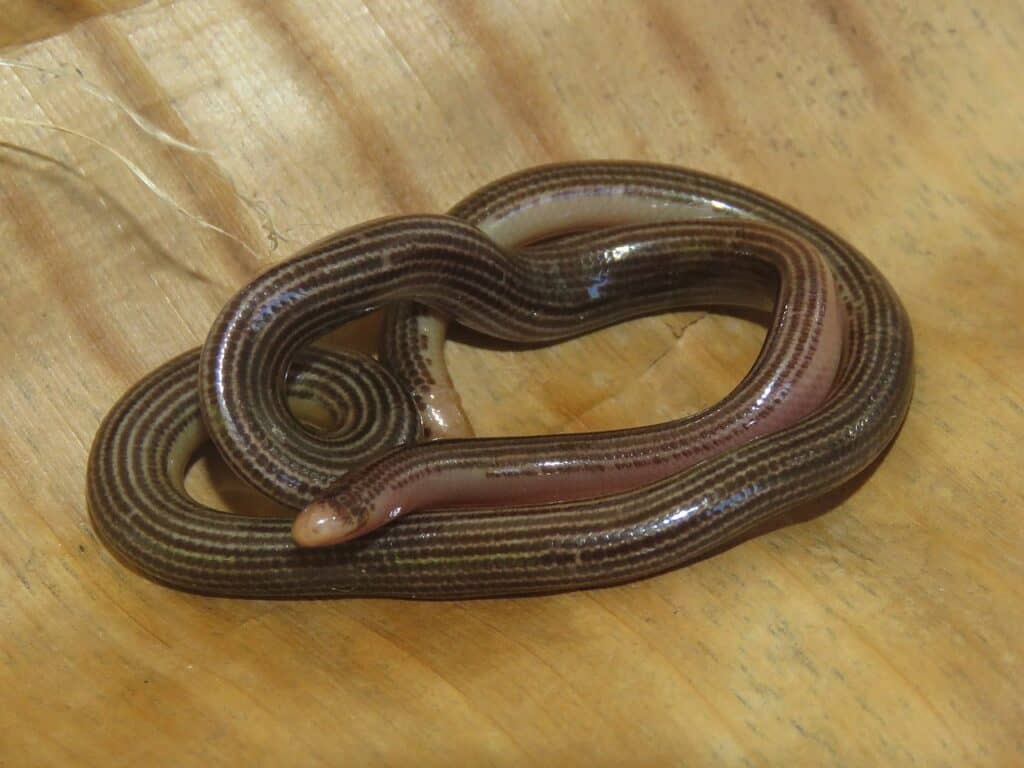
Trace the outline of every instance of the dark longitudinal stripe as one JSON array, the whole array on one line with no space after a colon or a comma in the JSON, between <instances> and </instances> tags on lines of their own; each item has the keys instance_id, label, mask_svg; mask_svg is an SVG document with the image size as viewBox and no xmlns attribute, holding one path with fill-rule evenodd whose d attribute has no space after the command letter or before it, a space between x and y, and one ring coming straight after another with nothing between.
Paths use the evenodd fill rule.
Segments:
<instances>
[{"instance_id":1,"label":"dark longitudinal stripe","mask_svg":"<svg viewBox=\"0 0 1024 768\"><path fill-rule=\"evenodd\" d=\"M673 568L724 544L767 517L834 487L870 463L895 435L910 402L912 335L904 310L885 280L863 256L820 225L777 201L726 181L681 169L631 163L582 163L534 169L489 185L454 208L451 217L411 217L376 223L332 238L262 276L237 297L219 318L202 362L195 352L169 363L133 388L111 411L97 435L88 465L89 506L99 534L118 555L152 578L175 587L212 594L251 596L373 595L434 598L530 593L619 583ZM201 507L186 496L170 465L180 466L182 449L204 438L199 403L227 460L262 488L293 503L307 499L357 457L413 437L416 417L399 384L373 374L344 377L334 357L297 358L287 386L284 376L296 348L346 318L387 301L419 298L487 333L514 339L555 339L650 310L720 297L763 305L765 292L778 290L776 305L792 310L783 331L771 330L758 361L730 399L696 418L579 441L568 437L425 446L381 462L364 477L396 483L442 456L452 462L527 461L539 450L568 451L592 461L642 461L654 451L683 451L713 424L728 435L731 403L781 369L799 376L817 337L813 298L823 290L814 268L822 257L834 276L849 322L844 356L831 397L824 407L792 428L763 437L646 488L596 500L525 508L416 513L346 546L303 551L291 544L290 521L226 515ZM623 199L690 207L697 215L728 218L564 237L524 255L504 252L480 232L560 200L578 200L592 206ZM342 444L299 428L286 410L290 394L330 405L339 397L353 398L365 412L353 414ZM426 375L409 325L393 326L388 356L404 358L404 378ZM372 413L384 414L385 436L373 433ZM614 247L636 244L628 258L610 259ZM666 286L665 273L693 283ZM343 458L325 469L323 459L333 451Z\"/></svg>"}]
</instances>

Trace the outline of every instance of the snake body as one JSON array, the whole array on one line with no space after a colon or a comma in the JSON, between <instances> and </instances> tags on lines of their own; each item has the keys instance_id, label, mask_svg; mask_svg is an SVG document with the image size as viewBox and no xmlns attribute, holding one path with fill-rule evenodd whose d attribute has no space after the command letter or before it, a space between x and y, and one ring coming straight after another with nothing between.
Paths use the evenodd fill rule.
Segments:
<instances>
[{"instance_id":1,"label":"snake body","mask_svg":"<svg viewBox=\"0 0 1024 768\"><path fill-rule=\"evenodd\" d=\"M246 597L384 596L433 599L526 594L617 584L666 571L727 544L764 519L834 488L869 465L893 439L908 409L912 390L912 334L906 314L889 284L858 251L800 212L743 186L689 170L637 163L577 163L536 168L501 180L471 195L447 216L393 218L347 230L262 275L233 299L217 319L202 353L188 352L131 388L104 421L93 444L87 482L90 511L101 538L119 556L156 581L195 592ZM297 548L289 520L229 515L202 507L183 493L186 458L206 436L200 410L215 442L232 467L261 490L297 507L328 491L355 458L376 456L416 434L417 422L403 385L368 362L359 363L374 375L345 377L338 359L316 351L296 352L333 326L386 302L415 299L491 336L518 341L554 340L643 313L696 304L764 307L774 297L776 307L764 349L754 368L724 403L695 417L659 427L578 438L449 441L382 455L349 485L389 485L441 471L465 470L493 478L511 468L524 478L553 463L561 480L580 469L597 474L635 470L639 480L603 485L611 495L511 509L505 506L418 512L337 547ZM329 411L342 393L357 406L335 414L330 429L310 432L297 422L288 407L312 402ZM815 355L816 346L838 349L822 322L832 283L845 319L841 358ZM542 238L597 227L614 229L558 239L525 255L514 248ZM397 356L415 359L415 340L392 339ZM671 463L694 450L703 461ZM765 424L734 440L744 423Z\"/></svg>"},{"instance_id":2,"label":"snake body","mask_svg":"<svg viewBox=\"0 0 1024 768\"><path fill-rule=\"evenodd\" d=\"M775 298L771 333L752 372L723 401L695 416L642 428L586 434L427 443L395 451L355 469L298 518L293 532L301 543L323 546L358 536L423 507L518 504L591 497L632 489L678 472L710 456L796 422L817 408L828 394L839 363L844 321L831 272L812 245L776 227L752 222L710 221L597 230L511 260L524 271L515 281L498 272L495 282L518 282L525 295L512 300L513 306L495 303L495 319L484 328L486 333L512 335L514 323L522 323L534 337L558 338L579 327L664 307L717 303L735 308L764 309ZM282 310L276 321L283 326L295 313L311 311L304 303ZM224 362L233 357L224 335L218 333L217 358ZM464 269L471 257L461 252L445 259ZM539 313L556 301L561 310L542 322ZM268 442L267 449L282 462L291 455ZM308 272L302 258L290 267L299 275ZM419 361L413 343L401 359ZM434 369L444 357L434 351L428 361ZM471 250L489 260L496 257L474 245ZM240 403L224 403L224 409L253 402L248 395ZM249 353L257 360L265 357L258 347ZM267 280L275 282L288 279L268 273ZM433 268L433 280L449 281ZM462 322L481 323L475 313ZM387 290L387 281L377 280L380 290ZM237 454L251 461L251 452Z\"/></svg>"}]
</instances>

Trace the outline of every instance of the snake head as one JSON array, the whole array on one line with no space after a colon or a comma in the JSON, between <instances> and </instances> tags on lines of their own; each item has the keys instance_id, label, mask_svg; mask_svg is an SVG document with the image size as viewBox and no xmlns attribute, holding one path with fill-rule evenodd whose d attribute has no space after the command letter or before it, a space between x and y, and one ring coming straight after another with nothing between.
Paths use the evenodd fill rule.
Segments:
<instances>
[{"instance_id":1,"label":"snake head","mask_svg":"<svg viewBox=\"0 0 1024 768\"><path fill-rule=\"evenodd\" d=\"M297 517L293 525L292 532L293 538L297 544L303 547L318 547L334 545L357 537L368 530L369 510L367 506L359 502L350 494L343 491L322 497L308 504Z\"/></svg>"}]
</instances>

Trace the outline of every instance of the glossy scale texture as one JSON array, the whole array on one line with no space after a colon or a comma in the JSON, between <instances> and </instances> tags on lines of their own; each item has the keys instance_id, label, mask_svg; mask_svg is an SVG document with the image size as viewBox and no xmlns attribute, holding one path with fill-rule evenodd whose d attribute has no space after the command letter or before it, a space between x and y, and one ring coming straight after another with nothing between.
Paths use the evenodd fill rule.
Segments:
<instances>
[{"instance_id":1,"label":"glossy scale texture","mask_svg":"<svg viewBox=\"0 0 1024 768\"><path fill-rule=\"evenodd\" d=\"M635 163L582 163L535 168L487 186L454 210L454 217L408 217L364 226L325 241L301 256L302 270L287 262L259 278L224 309L203 351L197 396L194 355L141 382L113 409L95 439L89 470L89 504L100 534L114 551L153 578L180 588L212 594L244 596L370 595L424 598L525 594L614 584L668 570L722 546L773 514L834 488L875 460L896 433L908 407L912 389L912 335L905 312L884 278L853 248L804 215L753 190L689 170ZM524 304L537 260L509 258L491 242L529 242L551 231L696 219L692 229L698 241L711 230L785 231L817 252L832 272L847 322L841 365L826 403L806 418L639 489L595 499L511 510L500 508L416 513L346 545L305 551L294 546L289 521L233 517L201 507L181 493L165 494L157 485L180 448L167 436L193 427L202 401L216 443L233 467L265 489L299 504L322 489L294 469L316 470L316 436L300 427L286 408L284 375L295 350L334 325L384 301L416 297L479 329L515 340L554 339L667 305L619 280L619 294L600 297L600 311L580 311L578 294L562 295L552 283L546 303ZM312 310L285 313L283 323L271 321L281 308L311 301ZM713 249L705 256L712 277L721 271ZM722 295L740 286L725 276ZM737 218L732 224L706 223L707 218ZM415 267L402 273L405 258Z\"/></svg>"}]
</instances>

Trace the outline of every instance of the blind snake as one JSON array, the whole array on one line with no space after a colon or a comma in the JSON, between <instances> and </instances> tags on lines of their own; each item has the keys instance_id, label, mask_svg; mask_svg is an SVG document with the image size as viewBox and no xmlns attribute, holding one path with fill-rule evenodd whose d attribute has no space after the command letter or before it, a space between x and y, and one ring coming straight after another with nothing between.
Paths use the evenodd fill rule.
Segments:
<instances>
[{"instance_id":1,"label":"blind snake","mask_svg":"<svg viewBox=\"0 0 1024 768\"><path fill-rule=\"evenodd\" d=\"M117 556L156 581L195 593L244 597L374 596L437 599L530 594L611 585L658 574L716 550L772 515L831 490L868 466L893 439L906 413L912 392L912 331L896 294L870 262L828 229L780 202L734 183L690 170L642 163L587 162L533 168L481 188L444 216L395 216L338 233L258 277L230 301L215 322L203 350L185 353L136 384L111 410L94 439L86 478L89 507L98 535ZM421 303L483 333L507 340L533 342L560 339L641 314L706 304L774 310L764 346L752 370L724 401L702 413L666 424L597 434L432 442L403 448L421 429L411 390L431 432L445 436L463 428L439 350L446 323L407 303L398 305L389 323L384 357L393 372L366 358L328 353L307 345L335 326L383 304L410 301ZM255 487L292 506L310 505L294 524L291 520L227 514L198 505L183 490L187 462L208 432L229 464ZM311 431L294 417L315 407L330 414L330 427ZM298 547L335 541L362 534L336 546Z\"/></svg>"}]
</instances>

